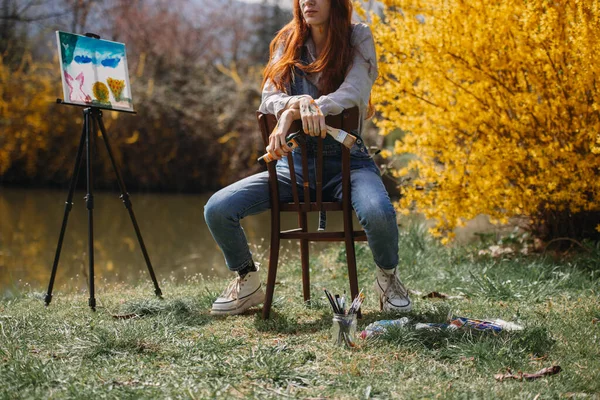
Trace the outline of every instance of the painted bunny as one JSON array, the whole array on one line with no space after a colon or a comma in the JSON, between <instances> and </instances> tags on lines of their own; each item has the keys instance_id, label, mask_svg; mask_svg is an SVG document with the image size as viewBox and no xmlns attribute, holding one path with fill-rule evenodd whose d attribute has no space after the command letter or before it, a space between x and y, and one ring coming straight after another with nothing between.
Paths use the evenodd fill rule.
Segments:
<instances>
[{"instance_id":1,"label":"painted bunny","mask_svg":"<svg viewBox=\"0 0 600 400\"><path fill-rule=\"evenodd\" d=\"M84 81L84 77L83 72L79 73L76 78L73 78L65 69L64 73L66 82L69 88L69 99L70 101L90 103L93 101L90 96L84 93L82 88ZM76 83L74 86L74 82L78 83L78 86Z\"/></svg>"}]
</instances>

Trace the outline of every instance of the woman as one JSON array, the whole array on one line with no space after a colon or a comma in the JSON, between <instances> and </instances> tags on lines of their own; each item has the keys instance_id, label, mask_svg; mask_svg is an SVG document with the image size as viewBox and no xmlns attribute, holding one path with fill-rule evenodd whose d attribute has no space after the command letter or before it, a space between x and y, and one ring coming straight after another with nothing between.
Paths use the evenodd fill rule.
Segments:
<instances>
[{"instance_id":1,"label":"woman","mask_svg":"<svg viewBox=\"0 0 600 400\"><path fill-rule=\"evenodd\" d=\"M325 116L339 114L345 109L358 106L361 114L358 135L369 110L370 91L377 76L376 57L372 35L367 25L351 23L352 7L350 0L294 0L294 18L277 35L270 45L271 59L264 73L262 101L259 111L276 115L278 119L277 126L270 136L267 150L276 160L281 201L292 201L292 192L286 155L292 150L285 143L286 134L293 120L301 119L304 132L311 136L307 138L308 155L313 155L316 147L316 135L324 137L323 149L324 153L323 190L324 199L341 199L341 145L326 134ZM240 221L245 216L263 212L269 208L268 173L264 172L246 178L223 189L213 195L205 207L205 219L214 238L224 254L228 268L238 273L237 277L213 304L211 314L238 314L264 301L264 293L261 287L258 268L253 261ZM366 233L376 266L375 290L379 295L384 311L408 312L412 306L410 299L396 272L398 261L398 234L394 209L379 175L379 171L360 140L351 150L351 194L352 204ZM300 162L300 155L294 152L294 163Z\"/></svg>"}]
</instances>

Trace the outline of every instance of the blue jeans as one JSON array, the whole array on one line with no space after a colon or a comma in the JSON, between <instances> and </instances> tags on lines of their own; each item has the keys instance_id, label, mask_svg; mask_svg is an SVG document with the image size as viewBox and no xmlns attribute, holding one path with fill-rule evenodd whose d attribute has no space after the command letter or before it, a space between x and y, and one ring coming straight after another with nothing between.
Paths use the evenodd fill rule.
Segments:
<instances>
[{"instance_id":1,"label":"blue jeans","mask_svg":"<svg viewBox=\"0 0 600 400\"><path fill-rule=\"evenodd\" d=\"M398 231L395 211L380 176L379 171L371 157L367 153L363 143L353 145L351 152L351 197L352 205L364 230L376 264L383 269L392 269L398 265ZM270 208L268 175L266 171L241 180L222 189L213 195L205 205L204 216L210 231L223 253L228 267L231 271L239 271L252 263L252 256L240 220L247 216L263 212ZM342 196L341 175L341 146L328 136L324 144L323 171L323 201L341 201ZM288 159L284 158L277 162L280 200L286 202L293 201ZM310 190L314 191L316 164L314 153L316 143L313 138L308 138ZM298 181L298 192L302 202L303 194L302 185L303 181L300 152L293 151L294 165Z\"/></svg>"}]
</instances>

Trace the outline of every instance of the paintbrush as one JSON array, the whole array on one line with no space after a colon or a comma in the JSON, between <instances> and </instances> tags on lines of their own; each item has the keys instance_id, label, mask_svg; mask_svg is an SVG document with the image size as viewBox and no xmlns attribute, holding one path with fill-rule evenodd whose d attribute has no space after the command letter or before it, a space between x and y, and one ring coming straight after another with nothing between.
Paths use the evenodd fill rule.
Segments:
<instances>
[{"instance_id":1,"label":"paintbrush","mask_svg":"<svg viewBox=\"0 0 600 400\"><path fill-rule=\"evenodd\" d=\"M344 131L344 130L331 127L326 125L327 133L334 139L349 149L353 146L357 139L357 137L351 134Z\"/></svg>"},{"instance_id":2,"label":"paintbrush","mask_svg":"<svg viewBox=\"0 0 600 400\"><path fill-rule=\"evenodd\" d=\"M286 137L286 143L288 147L292 150L299 146L302 140L304 140L303 135L300 131L293 133ZM268 163L276 160L270 153L266 153L258 159L259 164L263 166Z\"/></svg>"},{"instance_id":3,"label":"paintbrush","mask_svg":"<svg viewBox=\"0 0 600 400\"><path fill-rule=\"evenodd\" d=\"M340 311L335 303L335 302L332 295L328 292L328 290L324 288L324 292L330 303L335 314L340 314Z\"/></svg>"},{"instance_id":4,"label":"paintbrush","mask_svg":"<svg viewBox=\"0 0 600 400\"><path fill-rule=\"evenodd\" d=\"M352 134L348 133L341 129L334 128L326 125L327 133L335 140L343 145L350 150L358 138ZM292 134L286 138L286 142L289 148L293 149L299 146L299 140L301 140L301 134L297 132ZM268 163L277 160L270 155L272 154L266 153L258 159L259 163L264 166Z\"/></svg>"},{"instance_id":5,"label":"paintbrush","mask_svg":"<svg viewBox=\"0 0 600 400\"><path fill-rule=\"evenodd\" d=\"M339 310L341 311L340 314L344 314L343 309L341 305L340 298L339 294L336 294L335 297L335 302Z\"/></svg>"},{"instance_id":6,"label":"paintbrush","mask_svg":"<svg viewBox=\"0 0 600 400\"><path fill-rule=\"evenodd\" d=\"M348 311L348 315L352 314L357 312L360 307L365 299L365 295L363 294L361 290L357 296L353 301Z\"/></svg>"}]
</instances>

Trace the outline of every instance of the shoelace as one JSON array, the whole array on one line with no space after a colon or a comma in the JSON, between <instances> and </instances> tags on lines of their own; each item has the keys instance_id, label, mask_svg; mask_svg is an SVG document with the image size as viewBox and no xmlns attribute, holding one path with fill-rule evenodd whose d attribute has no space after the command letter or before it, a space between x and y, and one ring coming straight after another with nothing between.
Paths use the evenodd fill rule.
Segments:
<instances>
[{"instance_id":1,"label":"shoelace","mask_svg":"<svg viewBox=\"0 0 600 400\"><path fill-rule=\"evenodd\" d=\"M394 273L393 275L389 277L392 281L385 291L384 294L387 298L391 298L393 297L389 296L390 293L395 294L399 293L403 297L407 297L408 293L407 289L405 287Z\"/></svg>"},{"instance_id":2,"label":"shoelace","mask_svg":"<svg viewBox=\"0 0 600 400\"><path fill-rule=\"evenodd\" d=\"M241 279L242 278L238 277L237 278L230 282L230 283L224 291L221 296L227 298L231 295L235 295L236 297L239 292L240 283Z\"/></svg>"}]
</instances>

